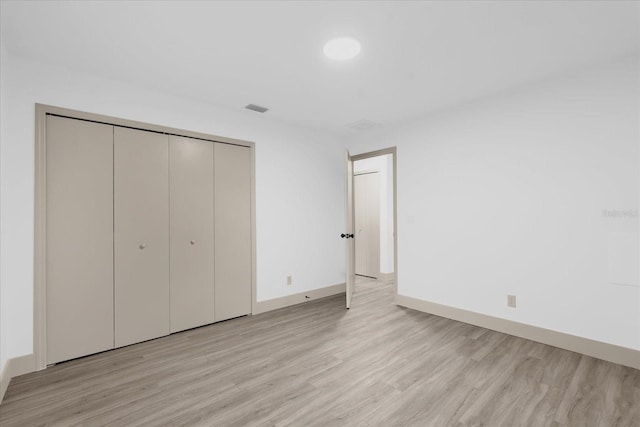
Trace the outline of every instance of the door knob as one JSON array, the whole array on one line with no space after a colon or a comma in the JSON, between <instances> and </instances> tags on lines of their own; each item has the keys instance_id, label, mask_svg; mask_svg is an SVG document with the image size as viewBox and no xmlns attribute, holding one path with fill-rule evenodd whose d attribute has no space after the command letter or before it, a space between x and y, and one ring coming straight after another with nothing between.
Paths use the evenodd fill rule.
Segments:
<instances>
[{"instance_id":1,"label":"door knob","mask_svg":"<svg viewBox=\"0 0 640 427\"><path fill-rule=\"evenodd\" d=\"M190 243L191 245L195 245L196 241L195 243L195 240L191 240Z\"/></svg>"},{"instance_id":2,"label":"door knob","mask_svg":"<svg viewBox=\"0 0 640 427\"><path fill-rule=\"evenodd\" d=\"M139 246L140 251L141 250L144 250L146 248L146 244L145 243L141 243Z\"/></svg>"}]
</instances>

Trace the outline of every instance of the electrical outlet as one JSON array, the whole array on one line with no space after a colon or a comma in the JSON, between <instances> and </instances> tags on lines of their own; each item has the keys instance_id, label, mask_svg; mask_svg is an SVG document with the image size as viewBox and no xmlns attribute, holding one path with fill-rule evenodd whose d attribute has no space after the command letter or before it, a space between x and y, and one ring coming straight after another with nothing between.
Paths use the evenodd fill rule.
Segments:
<instances>
[{"instance_id":1,"label":"electrical outlet","mask_svg":"<svg viewBox=\"0 0 640 427\"><path fill-rule=\"evenodd\" d=\"M287 277L287 285L292 285L292 277L293 276L289 275Z\"/></svg>"},{"instance_id":2,"label":"electrical outlet","mask_svg":"<svg viewBox=\"0 0 640 427\"><path fill-rule=\"evenodd\" d=\"M516 308L516 296L514 295L507 295L507 303L508 307Z\"/></svg>"}]
</instances>

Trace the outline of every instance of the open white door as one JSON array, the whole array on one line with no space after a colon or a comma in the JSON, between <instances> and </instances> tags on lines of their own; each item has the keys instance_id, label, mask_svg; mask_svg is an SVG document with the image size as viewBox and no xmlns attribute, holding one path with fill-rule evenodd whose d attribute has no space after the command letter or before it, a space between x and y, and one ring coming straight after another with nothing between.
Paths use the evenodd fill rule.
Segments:
<instances>
[{"instance_id":1,"label":"open white door","mask_svg":"<svg viewBox=\"0 0 640 427\"><path fill-rule=\"evenodd\" d=\"M350 308L355 283L355 250L354 237L355 223L354 208L353 185L353 161L348 150L346 152L346 233L341 236L345 239L346 245L346 249L345 253L346 261L346 309Z\"/></svg>"}]
</instances>

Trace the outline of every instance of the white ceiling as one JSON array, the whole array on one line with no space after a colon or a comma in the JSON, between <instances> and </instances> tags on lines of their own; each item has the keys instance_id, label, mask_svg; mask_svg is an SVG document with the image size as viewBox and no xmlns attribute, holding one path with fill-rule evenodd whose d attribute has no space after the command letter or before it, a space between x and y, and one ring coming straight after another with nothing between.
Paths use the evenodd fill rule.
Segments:
<instances>
[{"instance_id":1,"label":"white ceiling","mask_svg":"<svg viewBox=\"0 0 640 427\"><path fill-rule=\"evenodd\" d=\"M2 43L11 54L69 67L240 110L250 102L271 108L265 115L283 121L346 135L356 131L345 125L365 119L387 125L568 70L627 54L639 54L640 38L639 25L640 3L607 1L527 2L506 1L392 2L238 2L2 2ZM333 62L323 57L322 46L330 37L350 35L362 41L362 55L348 62Z\"/></svg>"}]
</instances>

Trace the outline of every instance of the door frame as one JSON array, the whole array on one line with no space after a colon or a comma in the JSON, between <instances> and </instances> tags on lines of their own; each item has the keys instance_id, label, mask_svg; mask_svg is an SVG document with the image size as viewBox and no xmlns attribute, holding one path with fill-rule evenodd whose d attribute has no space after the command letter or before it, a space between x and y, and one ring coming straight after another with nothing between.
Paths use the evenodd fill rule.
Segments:
<instances>
[{"instance_id":1,"label":"door frame","mask_svg":"<svg viewBox=\"0 0 640 427\"><path fill-rule=\"evenodd\" d=\"M353 162L359 160L391 154L392 158L393 174L392 172L393 182L393 234L394 256L394 273L392 273L392 277L394 285L394 305L397 301L398 291L398 256L397 233L398 235L397 226L397 146L387 148L353 155L351 157Z\"/></svg>"},{"instance_id":2,"label":"door frame","mask_svg":"<svg viewBox=\"0 0 640 427\"><path fill-rule=\"evenodd\" d=\"M165 134L193 138L207 141L247 147L251 149L251 198L250 202L251 212L251 314L255 313L257 308L256 275L256 217L255 210L256 206L255 191L255 142L247 141L190 131L92 113L48 105L35 103L35 189L34 212L34 255L33 322L33 350L35 362L34 370L46 369L46 229L46 115L54 115L74 119L95 122Z\"/></svg>"}]
</instances>

